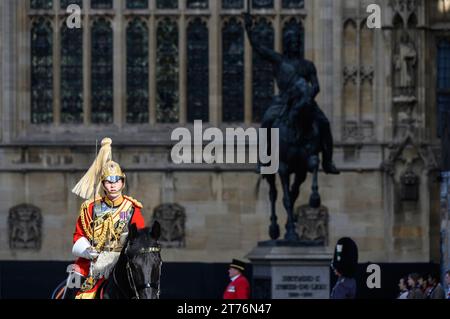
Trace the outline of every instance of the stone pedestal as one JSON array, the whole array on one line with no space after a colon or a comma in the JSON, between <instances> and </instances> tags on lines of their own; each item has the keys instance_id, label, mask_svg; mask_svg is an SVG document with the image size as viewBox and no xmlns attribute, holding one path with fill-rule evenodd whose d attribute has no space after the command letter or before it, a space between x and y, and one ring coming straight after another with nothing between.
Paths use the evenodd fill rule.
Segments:
<instances>
[{"instance_id":1,"label":"stone pedestal","mask_svg":"<svg viewBox=\"0 0 450 319\"><path fill-rule=\"evenodd\" d=\"M301 247L291 243L287 246L285 242L279 241L269 241L260 243L247 256L253 267L252 290L252 297L256 299L328 299L330 295L330 265L333 253L329 253L325 247Z\"/></svg>"}]
</instances>

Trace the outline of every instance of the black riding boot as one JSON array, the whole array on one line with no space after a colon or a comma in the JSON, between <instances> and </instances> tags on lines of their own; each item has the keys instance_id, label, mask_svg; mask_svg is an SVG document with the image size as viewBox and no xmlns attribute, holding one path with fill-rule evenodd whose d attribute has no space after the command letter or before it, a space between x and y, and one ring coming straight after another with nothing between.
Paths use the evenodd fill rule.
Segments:
<instances>
[{"instance_id":1,"label":"black riding boot","mask_svg":"<svg viewBox=\"0 0 450 319\"><path fill-rule=\"evenodd\" d=\"M75 299L76 296L79 290L79 288L67 288L66 286L66 290L64 296L63 300L64 299Z\"/></svg>"}]
</instances>

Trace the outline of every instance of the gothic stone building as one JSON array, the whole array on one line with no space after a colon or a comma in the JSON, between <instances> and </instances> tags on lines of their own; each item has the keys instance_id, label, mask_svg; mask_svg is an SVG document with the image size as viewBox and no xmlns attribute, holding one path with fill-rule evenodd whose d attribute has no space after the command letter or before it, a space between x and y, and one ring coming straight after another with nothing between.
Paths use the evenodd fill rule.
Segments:
<instances>
[{"instance_id":1,"label":"gothic stone building","mask_svg":"<svg viewBox=\"0 0 450 319\"><path fill-rule=\"evenodd\" d=\"M268 187L250 165L174 165L170 159L172 129L181 126L191 128L194 119L203 120L205 127L258 127L261 117L276 90L269 66L253 53L244 32L242 14L247 9L248 1L238 0L1 0L0 8L0 260L71 260L71 239L81 200L70 191L95 157L95 140L108 136L113 139L113 156L127 172L127 193L142 201L147 222L156 217L164 222L164 261L227 262L235 257L242 258L260 241L268 239L269 211ZM360 262L439 262L440 218L439 193L439 113L450 107L450 0L251 0L256 35L266 45L283 52L283 33L293 31L302 39L304 56L316 63L321 87L318 103L330 119L335 140L335 161L343 173L339 176L320 175L319 181L323 204L328 210L328 252L341 236L352 236L360 247ZM381 7L381 29L367 28L367 6L375 2ZM81 6L81 28L69 28L66 23L68 4ZM312 183L309 179L304 185L297 206L306 205ZM277 206L282 226L286 219L280 199Z\"/></svg>"}]
</instances>

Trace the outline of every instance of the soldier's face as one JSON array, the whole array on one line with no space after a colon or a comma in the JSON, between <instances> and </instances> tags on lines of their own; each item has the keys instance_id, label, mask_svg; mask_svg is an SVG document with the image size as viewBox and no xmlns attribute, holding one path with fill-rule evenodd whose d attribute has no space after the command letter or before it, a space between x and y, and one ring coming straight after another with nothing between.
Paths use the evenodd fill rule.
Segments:
<instances>
[{"instance_id":1,"label":"soldier's face","mask_svg":"<svg viewBox=\"0 0 450 319\"><path fill-rule=\"evenodd\" d=\"M123 187L123 180L121 179L115 183L107 181L104 182L104 186L109 195L119 195Z\"/></svg>"}]
</instances>

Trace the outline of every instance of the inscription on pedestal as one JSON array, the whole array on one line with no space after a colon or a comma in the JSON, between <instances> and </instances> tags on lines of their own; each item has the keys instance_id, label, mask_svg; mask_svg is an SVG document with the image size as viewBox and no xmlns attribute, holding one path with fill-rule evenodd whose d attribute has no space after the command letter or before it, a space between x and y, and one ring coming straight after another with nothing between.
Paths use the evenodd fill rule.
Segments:
<instances>
[{"instance_id":1,"label":"inscription on pedestal","mask_svg":"<svg viewBox=\"0 0 450 319\"><path fill-rule=\"evenodd\" d=\"M323 266L300 266L296 267L290 266L277 266L272 269L272 299L328 299L330 290L330 278L329 267Z\"/></svg>"}]
</instances>

